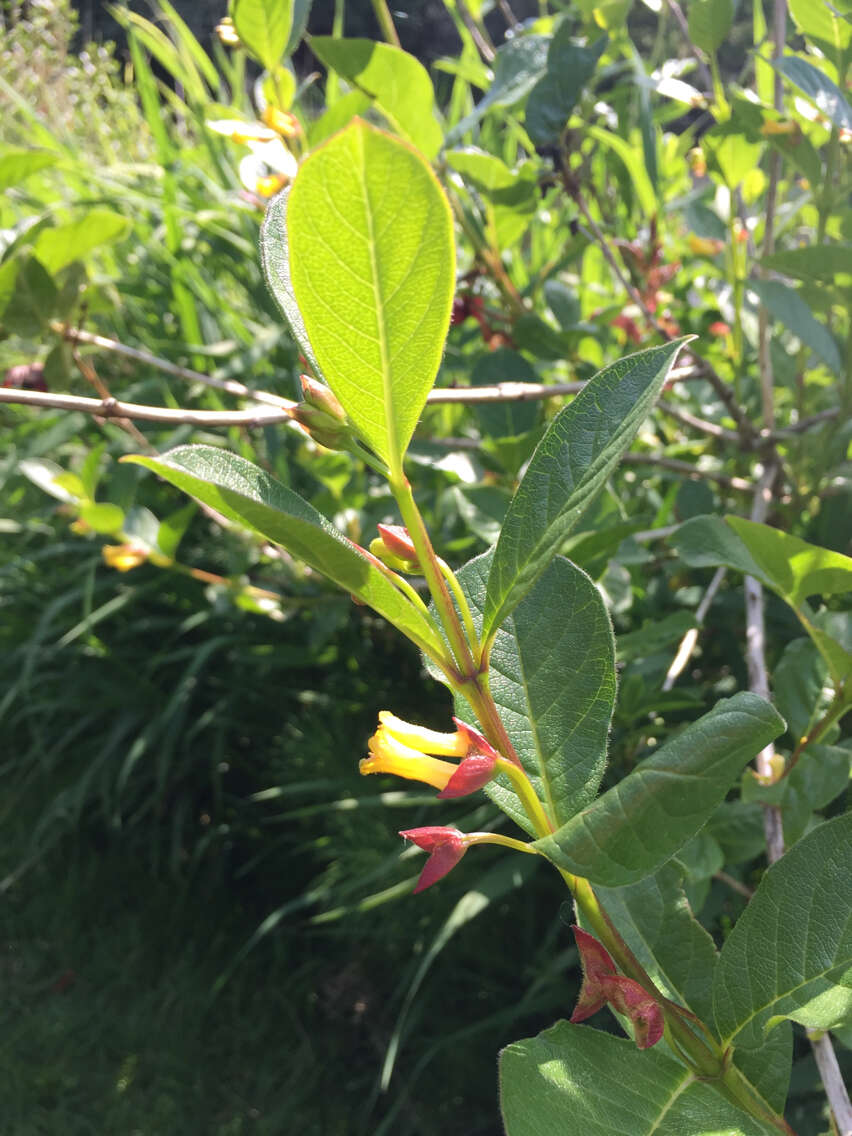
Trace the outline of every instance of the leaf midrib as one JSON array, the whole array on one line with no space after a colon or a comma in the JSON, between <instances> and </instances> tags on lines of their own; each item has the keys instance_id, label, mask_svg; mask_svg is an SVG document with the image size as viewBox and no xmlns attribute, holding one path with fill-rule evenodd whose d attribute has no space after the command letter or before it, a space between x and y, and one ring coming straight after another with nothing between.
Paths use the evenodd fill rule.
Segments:
<instances>
[{"instance_id":1,"label":"leaf midrib","mask_svg":"<svg viewBox=\"0 0 852 1136\"><path fill-rule=\"evenodd\" d=\"M358 174L363 195L371 273L371 282L377 319L377 328L382 374L383 406L384 425L387 444L388 465L392 474L401 473L400 456L395 434L391 426L396 419L393 391L393 385L391 381L384 307L378 285L378 269L373 219L369 194L366 178L366 168L362 130L357 135L358 161Z\"/></svg>"}]
</instances>

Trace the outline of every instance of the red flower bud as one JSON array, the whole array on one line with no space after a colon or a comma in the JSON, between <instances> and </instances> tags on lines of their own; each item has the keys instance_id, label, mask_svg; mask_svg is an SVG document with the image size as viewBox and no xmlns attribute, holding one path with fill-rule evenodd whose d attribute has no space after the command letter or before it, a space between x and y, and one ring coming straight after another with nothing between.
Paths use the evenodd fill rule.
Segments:
<instances>
[{"instance_id":1,"label":"red flower bud","mask_svg":"<svg viewBox=\"0 0 852 1136\"><path fill-rule=\"evenodd\" d=\"M486 754L479 754L464 758L450 778L445 788L438 795L438 799L451 799L468 795L480 789L493 778L496 764L496 755Z\"/></svg>"},{"instance_id":2,"label":"red flower bud","mask_svg":"<svg viewBox=\"0 0 852 1136\"><path fill-rule=\"evenodd\" d=\"M341 404L329 387L306 374L301 374L300 379L304 399L306 404L319 410L341 423L346 422L346 414Z\"/></svg>"},{"instance_id":3,"label":"red flower bud","mask_svg":"<svg viewBox=\"0 0 852 1136\"><path fill-rule=\"evenodd\" d=\"M577 926L573 926L583 971L583 983L577 1004L570 1020L575 1023L585 1020L609 1003L614 1010L629 1018L633 1026L636 1045L641 1049L649 1048L657 1043L663 1035L664 1021L661 1008L656 999L635 980L617 973L613 960L601 943Z\"/></svg>"},{"instance_id":4,"label":"red flower bud","mask_svg":"<svg viewBox=\"0 0 852 1136\"><path fill-rule=\"evenodd\" d=\"M470 314L467 297L461 296L454 297L451 314L451 325L456 325L460 324L466 320Z\"/></svg>"},{"instance_id":5,"label":"red flower bud","mask_svg":"<svg viewBox=\"0 0 852 1136\"><path fill-rule=\"evenodd\" d=\"M467 849L463 834L456 829L446 826L428 826L409 830L403 830L398 834L411 841L419 847L431 853L414 890L414 894L421 892L445 876L461 859Z\"/></svg>"},{"instance_id":6,"label":"red flower bud","mask_svg":"<svg viewBox=\"0 0 852 1136\"><path fill-rule=\"evenodd\" d=\"M403 526L378 524L377 529L385 547L393 556L407 563L417 563L418 559L416 551L408 530Z\"/></svg>"}]
</instances>

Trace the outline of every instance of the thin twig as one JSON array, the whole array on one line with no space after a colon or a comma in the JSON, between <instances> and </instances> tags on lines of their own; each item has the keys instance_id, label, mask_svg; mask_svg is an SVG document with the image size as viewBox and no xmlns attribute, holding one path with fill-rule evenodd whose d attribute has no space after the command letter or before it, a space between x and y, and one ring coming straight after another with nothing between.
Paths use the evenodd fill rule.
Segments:
<instances>
[{"instance_id":1,"label":"thin twig","mask_svg":"<svg viewBox=\"0 0 852 1136\"><path fill-rule=\"evenodd\" d=\"M746 620L746 656L750 690L766 700L770 701L770 687L765 655L765 640L763 590L759 581L747 574L744 581ZM784 853L784 842L781 810L776 806L765 806L764 811L764 825L769 863L775 863ZM778 464L769 462L754 490L754 498L750 520L762 523L766 520L772 495L772 488L778 472ZM775 746L770 742L757 756L755 761L757 776L764 784L775 780L774 762Z\"/></svg>"},{"instance_id":2,"label":"thin twig","mask_svg":"<svg viewBox=\"0 0 852 1136\"><path fill-rule=\"evenodd\" d=\"M840 416L842 408L836 407L818 413L810 417L801 420L793 425L773 431L768 435L773 442L797 435Z\"/></svg>"},{"instance_id":3,"label":"thin twig","mask_svg":"<svg viewBox=\"0 0 852 1136\"><path fill-rule=\"evenodd\" d=\"M703 61L691 39L688 26L688 22L682 10L676 0L667 0L668 6L680 28L682 33L696 60L698 70L706 87L707 93L712 93L714 85L710 70Z\"/></svg>"},{"instance_id":4,"label":"thin twig","mask_svg":"<svg viewBox=\"0 0 852 1136\"><path fill-rule=\"evenodd\" d=\"M740 477L727 475L717 471L695 466L688 462L670 458L663 455L634 453L623 454L621 461L625 464L658 466L681 474L693 480L707 480L714 481L730 489L743 492L753 492L754 487L752 483Z\"/></svg>"},{"instance_id":5,"label":"thin twig","mask_svg":"<svg viewBox=\"0 0 852 1136\"><path fill-rule=\"evenodd\" d=\"M695 649L698 639L699 631L711 604L726 574L726 567L720 567L716 571L695 613L697 626L686 632L682 639L675 656L668 670L662 687L663 691L671 690L675 682L687 665Z\"/></svg>"},{"instance_id":6,"label":"thin twig","mask_svg":"<svg viewBox=\"0 0 852 1136\"><path fill-rule=\"evenodd\" d=\"M99 399L15 389L0 389L0 403L36 406L72 412L80 412L104 419L135 419L157 422L172 426L189 425L214 427L239 426L248 428L265 426L290 421L293 416L285 409L262 409L228 412L165 408L122 402L113 398Z\"/></svg>"},{"instance_id":7,"label":"thin twig","mask_svg":"<svg viewBox=\"0 0 852 1136\"><path fill-rule=\"evenodd\" d=\"M221 390L233 395L280 408L295 406L294 402L266 391L253 389L235 380L222 380L195 370L177 365L150 353L127 345L115 340L64 324L55 322L51 324L52 329L69 342L95 346L152 367L164 373Z\"/></svg>"},{"instance_id":8,"label":"thin twig","mask_svg":"<svg viewBox=\"0 0 852 1136\"><path fill-rule=\"evenodd\" d=\"M436 388L430 391L427 401L430 405L458 403L473 404L486 404L504 402L538 401L544 399L578 393L585 386L585 382L570 382L547 385L523 382L506 381L492 386L469 387Z\"/></svg>"},{"instance_id":9,"label":"thin twig","mask_svg":"<svg viewBox=\"0 0 852 1136\"><path fill-rule=\"evenodd\" d=\"M682 423L718 439L740 445L742 440L739 434L717 424L698 417L685 410L675 406L671 403L661 399L656 403L659 410Z\"/></svg>"},{"instance_id":10,"label":"thin twig","mask_svg":"<svg viewBox=\"0 0 852 1136\"><path fill-rule=\"evenodd\" d=\"M838 1136L852 1136L852 1105L833 1047L829 1032L818 1034L814 1031L807 1031L817 1065L831 1108L837 1126Z\"/></svg>"},{"instance_id":11,"label":"thin twig","mask_svg":"<svg viewBox=\"0 0 852 1136\"><path fill-rule=\"evenodd\" d=\"M714 878L725 884L733 890L750 900L754 894L753 890L726 872L720 870L714 873Z\"/></svg>"},{"instance_id":12,"label":"thin twig","mask_svg":"<svg viewBox=\"0 0 852 1136\"><path fill-rule=\"evenodd\" d=\"M484 28L480 28L464 0L456 0L457 11L474 42L484 61L490 64L494 60L496 53L494 46Z\"/></svg>"}]
</instances>

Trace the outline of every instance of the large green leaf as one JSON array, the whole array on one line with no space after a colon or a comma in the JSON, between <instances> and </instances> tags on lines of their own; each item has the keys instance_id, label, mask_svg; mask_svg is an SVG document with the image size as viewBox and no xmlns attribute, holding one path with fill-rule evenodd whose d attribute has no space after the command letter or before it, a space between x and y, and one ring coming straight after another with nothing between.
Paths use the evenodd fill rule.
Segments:
<instances>
[{"instance_id":1,"label":"large green leaf","mask_svg":"<svg viewBox=\"0 0 852 1136\"><path fill-rule=\"evenodd\" d=\"M695 567L727 566L756 578L792 606L828 664L833 679L839 685L845 684L852 672L852 657L843 644L817 625L806 601L808 596L842 594L852 590L852 559L840 553L807 543L799 538L762 524L735 517L721 518L702 515L685 522L671 539L685 563Z\"/></svg>"},{"instance_id":2,"label":"large green leaf","mask_svg":"<svg viewBox=\"0 0 852 1136\"><path fill-rule=\"evenodd\" d=\"M27 178L47 166L55 164L59 159L59 154L51 151L12 146L3 146L0 150L0 190L16 187Z\"/></svg>"},{"instance_id":3,"label":"large green leaf","mask_svg":"<svg viewBox=\"0 0 852 1136\"><path fill-rule=\"evenodd\" d=\"M533 1038L517 1042L500 1052L501 1108L507 1136L742 1136L766 1136L771 1131L726 1101L710 1084L699 1082L689 1070L666 1055L661 1046L642 1052L631 1042L583 1025L561 1022Z\"/></svg>"},{"instance_id":4,"label":"large green leaf","mask_svg":"<svg viewBox=\"0 0 852 1136\"><path fill-rule=\"evenodd\" d=\"M532 586L611 473L655 401L684 340L628 356L597 374L565 409L556 416L536 450L509 509L496 548L488 584L483 627L484 636L489 638Z\"/></svg>"},{"instance_id":5,"label":"large green leaf","mask_svg":"<svg viewBox=\"0 0 852 1136\"><path fill-rule=\"evenodd\" d=\"M549 46L546 73L536 84L528 98L525 116L525 128L537 147L557 142L584 87L591 78L609 41L605 35L589 47L579 46L573 39L573 21L565 20L559 27Z\"/></svg>"},{"instance_id":6,"label":"large green leaf","mask_svg":"<svg viewBox=\"0 0 852 1136\"><path fill-rule=\"evenodd\" d=\"M786 55L779 59L771 61L773 66L808 97L816 106L839 130L852 130L852 110L840 88L820 70L802 58L792 55Z\"/></svg>"},{"instance_id":7,"label":"large green leaf","mask_svg":"<svg viewBox=\"0 0 852 1136\"><path fill-rule=\"evenodd\" d=\"M561 868L605 886L619 887L642 879L663 865L705 824L725 796L746 763L785 728L783 720L769 703L750 693L741 693L719 703L708 713L690 725L585 810L571 819L552 835L538 840L534 846Z\"/></svg>"},{"instance_id":8,"label":"large green leaf","mask_svg":"<svg viewBox=\"0 0 852 1136\"><path fill-rule=\"evenodd\" d=\"M607 736L616 693L613 636L609 617L598 590L586 574L561 556L553 561L496 636L490 659L490 690L511 739L535 789L558 825L594 800L605 768ZM463 566L458 576L470 603L475 623L480 626L492 550ZM499 780L489 784L488 791L497 804L528 831L530 822L509 783ZM459 697L456 704L460 715L469 717L468 705Z\"/></svg>"},{"instance_id":9,"label":"large green leaf","mask_svg":"<svg viewBox=\"0 0 852 1136\"><path fill-rule=\"evenodd\" d=\"M235 28L243 44L263 65L267 71L273 72L279 64L288 45L293 19L292 0L232 0L231 13Z\"/></svg>"},{"instance_id":10,"label":"large green leaf","mask_svg":"<svg viewBox=\"0 0 852 1136\"><path fill-rule=\"evenodd\" d=\"M455 280L455 264L452 223L448 202L427 163L407 144L358 120L310 155L295 179L287 205L286 219L292 287L308 336L323 373L358 430L381 458L397 473L438 368L448 327ZM277 229L264 228L264 245L275 239Z\"/></svg>"},{"instance_id":11,"label":"large green leaf","mask_svg":"<svg viewBox=\"0 0 852 1136\"><path fill-rule=\"evenodd\" d=\"M178 447L157 458L134 456L123 459L144 466L200 501L288 550L384 616L416 642L436 645L436 638L427 620L359 549L308 503L253 464L237 456L213 447L199 445Z\"/></svg>"},{"instance_id":12,"label":"large green leaf","mask_svg":"<svg viewBox=\"0 0 852 1136\"><path fill-rule=\"evenodd\" d=\"M852 274L852 244L810 244L775 252L772 256L763 258L762 264L785 275L804 280L833 284L838 276Z\"/></svg>"},{"instance_id":13,"label":"large green leaf","mask_svg":"<svg viewBox=\"0 0 852 1136\"><path fill-rule=\"evenodd\" d=\"M852 40L852 24L839 10L841 5L832 3L827 0L788 0L788 7L799 31L806 36L826 53L839 68L842 54Z\"/></svg>"},{"instance_id":14,"label":"large green leaf","mask_svg":"<svg viewBox=\"0 0 852 1136\"><path fill-rule=\"evenodd\" d=\"M403 136L416 146L426 157L433 158L441 147L443 133L433 113L434 91L428 72L416 58L397 47L367 39L343 39L331 36L313 36L310 41L312 50L321 61L352 85L375 101L376 106Z\"/></svg>"},{"instance_id":15,"label":"large green leaf","mask_svg":"<svg viewBox=\"0 0 852 1136\"><path fill-rule=\"evenodd\" d=\"M723 1043L752 1048L761 1045L766 1029L786 1017L812 1028L825 1029L849 1021L852 1014L852 812L819 825L766 872L755 894L724 945L714 979L715 1020Z\"/></svg>"},{"instance_id":16,"label":"large green leaf","mask_svg":"<svg viewBox=\"0 0 852 1136\"><path fill-rule=\"evenodd\" d=\"M751 279L748 283L749 288L754 291L771 315L815 353L838 375L842 374L843 364L837 343L827 327L816 319L808 305L796 290L780 281Z\"/></svg>"}]
</instances>

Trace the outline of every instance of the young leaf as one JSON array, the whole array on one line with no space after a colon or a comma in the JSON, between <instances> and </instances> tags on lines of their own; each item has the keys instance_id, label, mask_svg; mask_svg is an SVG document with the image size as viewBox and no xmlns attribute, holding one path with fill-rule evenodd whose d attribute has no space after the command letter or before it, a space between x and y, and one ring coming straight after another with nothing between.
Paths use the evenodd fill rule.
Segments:
<instances>
[{"instance_id":1,"label":"young leaf","mask_svg":"<svg viewBox=\"0 0 852 1136\"><path fill-rule=\"evenodd\" d=\"M537 1036L508 1045L500 1054L500 1092L502 1113L507 1136L646 1136L705 1136L768 1136L771 1130L727 1102L709 1083L703 1083L659 1047L642 1052L631 1042L583 1025L560 1022Z\"/></svg>"},{"instance_id":2,"label":"young leaf","mask_svg":"<svg viewBox=\"0 0 852 1136\"><path fill-rule=\"evenodd\" d=\"M47 166L55 164L59 159L60 155L54 152L14 146L3 146L0 150L0 190L14 188L33 174Z\"/></svg>"},{"instance_id":3,"label":"young leaf","mask_svg":"<svg viewBox=\"0 0 852 1136\"><path fill-rule=\"evenodd\" d=\"M553 561L496 636L491 655L490 690L516 750L534 786L557 824L561 824L593 801L605 769L607 736L616 693L613 637L609 617L599 593L587 574L560 556ZM457 574L472 609L475 624L480 625L492 550L465 565ZM524 828L531 823L508 783L497 779L485 789L495 802ZM469 706L459 697L456 710L469 718Z\"/></svg>"},{"instance_id":4,"label":"young leaf","mask_svg":"<svg viewBox=\"0 0 852 1136\"><path fill-rule=\"evenodd\" d=\"M839 349L829 329L815 318L810 308L797 291L780 281L759 279L753 279L748 282L749 288L756 293L771 315L823 360L836 375L842 374L843 365Z\"/></svg>"},{"instance_id":5,"label":"young leaf","mask_svg":"<svg viewBox=\"0 0 852 1136\"><path fill-rule=\"evenodd\" d=\"M128 233L132 223L127 218L110 210L94 209L77 220L41 231L35 243L34 254L49 273L54 274L75 260L81 259L96 248L119 240Z\"/></svg>"},{"instance_id":6,"label":"young leaf","mask_svg":"<svg viewBox=\"0 0 852 1136\"><path fill-rule=\"evenodd\" d=\"M786 1017L815 1029L828 1029L849 1019L852 1008L852 813L848 813L819 825L766 872L755 894L724 944L714 979L715 1018L722 1042L753 1049L762 1043L766 1031ZM771 965L767 965L767 949L771 945Z\"/></svg>"},{"instance_id":7,"label":"young leaf","mask_svg":"<svg viewBox=\"0 0 852 1136\"><path fill-rule=\"evenodd\" d=\"M510 506L495 551L488 582L482 634L488 639L532 586L611 473L655 401L684 340L628 356L597 374L565 409L556 416L536 450Z\"/></svg>"},{"instance_id":8,"label":"young leaf","mask_svg":"<svg viewBox=\"0 0 852 1136\"><path fill-rule=\"evenodd\" d=\"M248 461L217 448L199 445L178 447L157 458L134 456L123 459L144 466L200 501L285 548L381 614L417 643L436 644L436 638L427 620L363 553L308 503Z\"/></svg>"},{"instance_id":9,"label":"young leaf","mask_svg":"<svg viewBox=\"0 0 852 1136\"><path fill-rule=\"evenodd\" d=\"M427 163L408 145L358 120L310 155L295 179L287 205L286 220L293 291L318 362L333 390L367 443L397 472L437 371L448 326L455 280L453 233L449 204ZM275 237L275 229L264 229L264 246Z\"/></svg>"},{"instance_id":10,"label":"young leaf","mask_svg":"<svg viewBox=\"0 0 852 1136\"><path fill-rule=\"evenodd\" d=\"M576 815L552 835L536 841L535 847L561 868L608 887L617 887L638 881L663 865L707 822L747 762L784 729L784 721L767 701L746 692L725 700L662 747L584 811Z\"/></svg>"},{"instance_id":11,"label":"young leaf","mask_svg":"<svg viewBox=\"0 0 852 1136\"><path fill-rule=\"evenodd\" d=\"M428 158L434 158L441 146L443 133L433 113L434 91L430 77L424 66L413 56L397 47L367 39L343 39L332 36L312 36L311 49L325 65L336 72L350 84L373 99L378 109L393 124L395 128Z\"/></svg>"},{"instance_id":12,"label":"young leaf","mask_svg":"<svg viewBox=\"0 0 852 1136\"><path fill-rule=\"evenodd\" d=\"M289 41L292 22L292 0L233 0L231 13L237 33L245 46L262 64L267 71L273 72L280 62Z\"/></svg>"}]
</instances>

